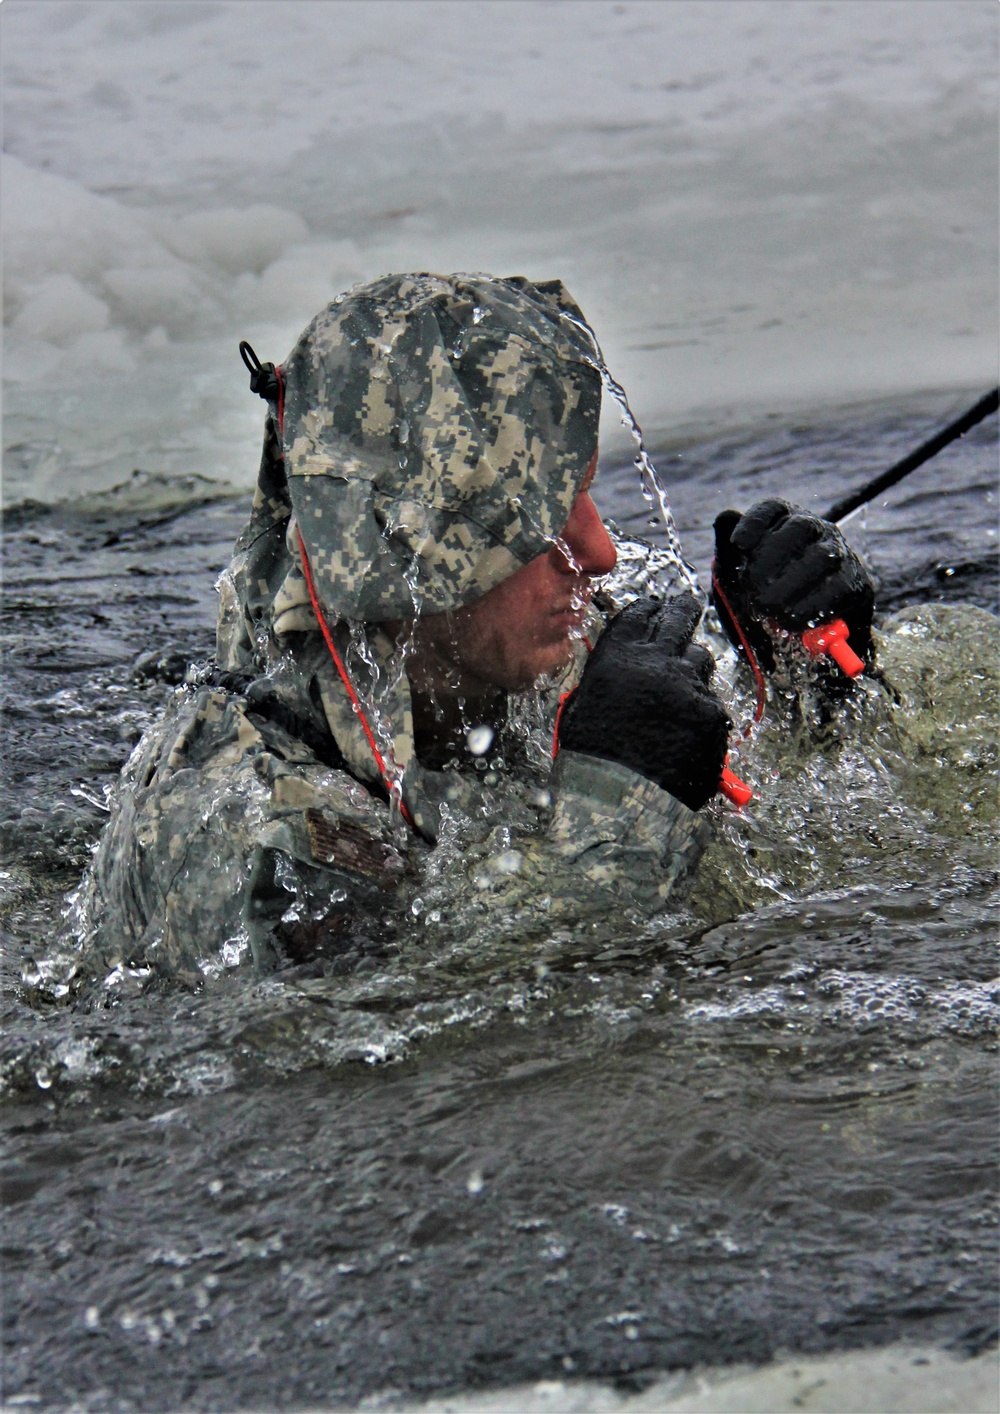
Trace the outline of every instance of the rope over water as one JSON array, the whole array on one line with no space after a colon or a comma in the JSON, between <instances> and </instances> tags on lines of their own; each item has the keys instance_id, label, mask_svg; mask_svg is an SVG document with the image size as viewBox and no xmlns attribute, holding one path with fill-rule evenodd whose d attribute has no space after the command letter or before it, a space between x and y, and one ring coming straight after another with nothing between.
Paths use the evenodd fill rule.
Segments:
<instances>
[{"instance_id":1,"label":"rope over water","mask_svg":"<svg viewBox=\"0 0 1000 1414\"><path fill-rule=\"evenodd\" d=\"M833 522L839 522L901 480L911 472L935 456L948 445L997 410L1000 405L1000 388L995 388L958 418L870 482L833 504L823 518Z\"/></svg>"}]
</instances>

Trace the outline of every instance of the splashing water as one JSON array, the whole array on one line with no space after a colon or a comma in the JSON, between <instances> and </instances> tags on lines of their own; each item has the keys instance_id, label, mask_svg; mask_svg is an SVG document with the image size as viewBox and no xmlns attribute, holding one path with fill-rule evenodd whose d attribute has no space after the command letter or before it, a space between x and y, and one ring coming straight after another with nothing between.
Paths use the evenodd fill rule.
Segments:
<instances>
[{"instance_id":1,"label":"splashing water","mask_svg":"<svg viewBox=\"0 0 1000 1414\"><path fill-rule=\"evenodd\" d=\"M611 519L606 523L617 554L615 568L601 580L599 592L601 607L616 612L635 599L650 596L664 598L683 590L693 590L685 565L671 545L656 545L638 537L625 535Z\"/></svg>"},{"instance_id":2,"label":"splashing water","mask_svg":"<svg viewBox=\"0 0 1000 1414\"><path fill-rule=\"evenodd\" d=\"M1000 991L995 984L995 618L941 605L907 610L883 626L882 660L901 701L869 682L835 731L802 708L810 663L783 678L745 771L759 794L740 817L725 810L693 891L674 914L555 921L545 908L490 910L522 869L512 817L543 823L552 802L542 783L503 800L510 776L497 771L498 819L444 810L440 836L394 934L364 918L322 976L292 968L261 981L242 967L210 969L193 995L125 976L106 1006L77 1001L36 965L19 995L8 971L0 1065L9 1148L9 1282L37 1373L53 1360L74 1391L131 1372L153 1383L176 1371L167 1408L210 1359L230 1371L235 1350L251 1404L258 1337L282 1346L301 1402L314 1404L335 1348L362 1341L384 1361L381 1333L424 1329L427 1311L460 1344L485 1282L533 1377L546 1372L553 1311L572 1309L579 1369L597 1347L598 1372L714 1359L901 1336L970 1340L994 1315L993 1095ZM157 629L209 652L212 581L245 515L242 504L144 531L132 513L93 537L70 516L9 528L11 582L31 584L38 613L14 619L10 677L25 738L9 761L34 802L9 828L4 898L8 967L45 950L61 901L106 815L89 801L129 750L117 737L122 710L138 731L162 706L163 684L129 679L128 665ZM617 594L644 592L670 574L638 542ZM540 692L518 702L519 722L538 737L541 782L548 703ZM97 1329L125 1342L110 1358ZM468 1368L481 1372L478 1325ZM200 633L181 627L186 602ZM124 573L141 553L146 574Z\"/></svg>"},{"instance_id":3,"label":"splashing water","mask_svg":"<svg viewBox=\"0 0 1000 1414\"><path fill-rule=\"evenodd\" d=\"M662 525L667 544L665 554L674 572L674 577L704 602L704 595L695 570L684 558L681 543L665 489L645 447L641 430L629 404L624 388L611 375L598 348L598 367L605 385L619 404L622 424L632 435L637 447L634 464L639 472L643 498L654 512L653 525L657 514Z\"/></svg>"},{"instance_id":4,"label":"splashing water","mask_svg":"<svg viewBox=\"0 0 1000 1414\"><path fill-rule=\"evenodd\" d=\"M592 365L599 374L603 385L619 406L622 426L626 428L635 443L636 450L633 463L639 473L641 494L651 513L649 524L655 526L658 518L666 541L665 558L671 569L670 579L688 589L705 602L696 571L685 559L666 490L646 449L641 429L629 403L624 387L610 372L597 337L587 323L563 311L563 318L583 333L594 349Z\"/></svg>"}]
</instances>

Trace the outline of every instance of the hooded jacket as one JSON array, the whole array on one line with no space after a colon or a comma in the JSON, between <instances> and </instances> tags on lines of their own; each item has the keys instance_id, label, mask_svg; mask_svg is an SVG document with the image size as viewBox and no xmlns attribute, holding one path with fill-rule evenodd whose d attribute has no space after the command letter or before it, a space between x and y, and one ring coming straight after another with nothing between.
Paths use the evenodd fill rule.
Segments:
<instances>
[{"instance_id":1,"label":"hooded jacket","mask_svg":"<svg viewBox=\"0 0 1000 1414\"><path fill-rule=\"evenodd\" d=\"M431 926L523 938L611 910L660 911L696 861L709 835L708 823L650 781L615 762L551 749L558 702L578 681L588 649L581 643L560 680L509 699L509 719L484 752L433 765L416 757L404 639L383 626L468 605L548 548L567 520L597 443L601 382L596 346L581 313L559 282L409 275L387 277L334 300L306 329L276 380L251 518L221 579L216 664L192 676L125 766L117 805L77 904L77 931L111 975L159 973L190 982L251 952L259 968L317 951L330 957L353 933ZM603 624L593 609L584 630L591 643Z\"/></svg>"}]
</instances>

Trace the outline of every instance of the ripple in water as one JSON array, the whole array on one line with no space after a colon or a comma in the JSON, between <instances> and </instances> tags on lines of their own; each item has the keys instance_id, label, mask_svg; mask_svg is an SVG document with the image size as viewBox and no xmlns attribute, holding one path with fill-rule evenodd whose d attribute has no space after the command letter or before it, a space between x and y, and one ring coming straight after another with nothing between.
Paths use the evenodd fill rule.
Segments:
<instances>
[{"instance_id":1,"label":"ripple in water","mask_svg":"<svg viewBox=\"0 0 1000 1414\"><path fill-rule=\"evenodd\" d=\"M681 912L658 917L580 918L554 929L541 918L480 913L481 896L517 869L516 848L497 834L449 914L441 881L478 827L456 818L394 933L360 927L340 971L299 968L258 980L240 962L238 940L193 994L122 974L110 988L45 1002L60 977L41 975L62 904L104 819L105 786L172 687L157 676L129 677L129 665L161 635L201 658L211 642L211 582L242 520L242 506L224 502L162 522L52 514L9 527L11 595L34 609L14 622L7 686L15 706L5 878L6 980L0 1076L5 1100L8 1307L18 1325L11 1387L82 1391L113 1387L140 1407L180 1405L211 1365L233 1407L278 1397L265 1362L299 1403L357 1395L394 1379L408 1389L440 1377L442 1339L456 1384L475 1383L488 1349L490 1380L622 1372L905 1336L978 1344L992 1319L994 1089L999 988L996 980L995 619L955 604L909 607L883 625L881 663L896 695L873 681L834 723L811 720L802 695L804 660L776 682L765 721L734 764L756 791L742 815L715 804L719 835ZM670 565L629 550L608 593L621 598L670 584ZM736 721L747 715L749 692L719 641L720 680ZM11 985L24 964L30 981L19 996ZM338 1375L334 1351L358 1352Z\"/></svg>"}]
</instances>

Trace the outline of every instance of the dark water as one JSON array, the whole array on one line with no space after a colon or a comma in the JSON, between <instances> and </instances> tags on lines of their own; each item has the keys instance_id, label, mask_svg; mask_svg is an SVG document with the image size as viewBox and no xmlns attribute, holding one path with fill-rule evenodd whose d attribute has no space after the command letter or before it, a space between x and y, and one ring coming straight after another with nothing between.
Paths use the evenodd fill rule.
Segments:
<instances>
[{"instance_id":1,"label":"dark water","mask_svg":"<svg viewBox=\"0 0 1000 1414\"><path fill-rule=\"evenodd\" d=\"M723 876L737 854L707 860L701 890L716 902L610 935L586 924L541 944L375 954L337 984L218 975L199 994L148 992L106 1009L38 1002L16 982L44 956L103 819L104 790L190 660L211 652L214 582L245 515L245 499L210 499L210 487L140 478L116 498L8 514L4 958L4 1397L36 1396L30 1407L143 1410L319 1407L391 1390L411 1394L578 1373L636 1386L661 1368L914 1337L979 1350L996 1330L996 859L993 730L981 726L909 763L885 748L860 749L801 773L738 841L754 905ZM662 451L658 458L689 559L704 573L715 513L771 493L821 509L896 458L964 406L961 397L850 409ZM848 529L882 579L881 611L932 601L996 609L996 419L917 473ZM598 499L622 527L649 534L632 470L605 473ZM957 660L983 627L950 618ZM765 736L756 766L781 760ZM799 852L784 858L779 825Z\"/></svg>"}]
</instances>

